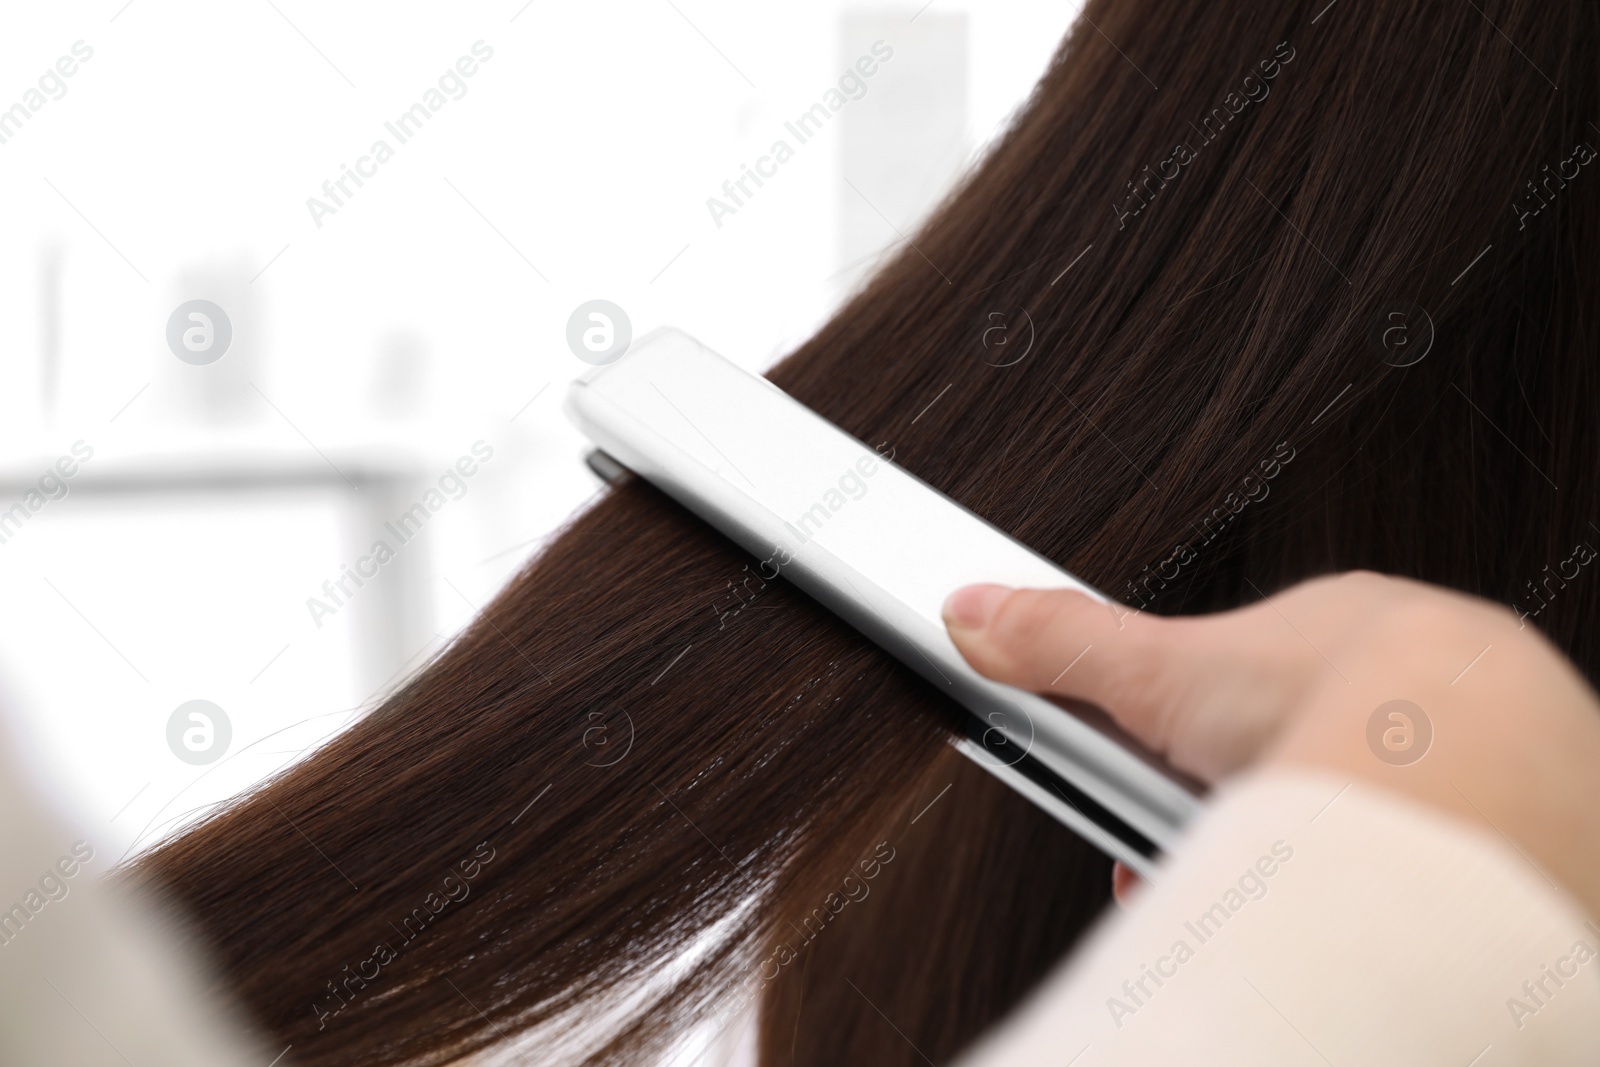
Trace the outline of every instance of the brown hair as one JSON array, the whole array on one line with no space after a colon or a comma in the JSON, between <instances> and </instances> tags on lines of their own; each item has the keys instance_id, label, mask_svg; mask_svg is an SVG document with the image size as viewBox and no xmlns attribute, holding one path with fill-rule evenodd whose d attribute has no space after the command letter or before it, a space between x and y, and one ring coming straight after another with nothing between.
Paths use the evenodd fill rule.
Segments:
<instances>
[{"instance_id":1,"label":"brown hair","mask_svg":"<svg viewBox=\"0 0 1600 1067\"><path fill-rule=\"evenodd\" d=\"M785 391L1109 594L1161 612L1217 609L1334 568L1374 567L1514 602L1593 675L1600 580L1571 567L1575 542L1596 543L1591 509L1600 456L1596 257L1600 242L1597 100L1600 7L1582 0L1396 0L1383 6L1234 0L1094 0L1011 128L945 205L826 326L769 374ZM757 1001L763 1064L913 1064L945 1061L1003 1013L1070 947L1107 899L1108 861L963 760L945 743L963 712L649 486L633 480L600 494L428 668L314 756L141 858L133 872L185 904L244 1005L306 1065L442 1063L514 1038L535 1041L542 1054L634 1063ZM995 314L1010 326L1006 358L993 352Z\"/></svg>"}]
</instances>

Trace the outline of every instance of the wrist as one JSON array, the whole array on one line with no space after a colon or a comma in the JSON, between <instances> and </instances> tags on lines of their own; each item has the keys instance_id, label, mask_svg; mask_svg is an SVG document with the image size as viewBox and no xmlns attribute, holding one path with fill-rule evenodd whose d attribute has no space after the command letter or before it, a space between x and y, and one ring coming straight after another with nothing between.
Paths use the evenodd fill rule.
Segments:
<instances>
[{"instance_id":1,"label":"wrist","mask_svg":"<svg viewBox=\"0 0 1600 1067\"><path fill-rule=\"evenodd\" d=\"M1600 747L1600 704L1574 668L1537 634L1519 630L1507 612L1476 618L1453 611L1421 612L1402 626L1406 641L1388 625L1378 625L1361 641L1371 652L1349 648L1334 656L1343 677L1330 675L1265 758L1264 763L1314 768L1382 787L1438 810L1512 845L1540 875L1572 893L1592 915L1600 916Z\"/></svg>"}]
</instances>

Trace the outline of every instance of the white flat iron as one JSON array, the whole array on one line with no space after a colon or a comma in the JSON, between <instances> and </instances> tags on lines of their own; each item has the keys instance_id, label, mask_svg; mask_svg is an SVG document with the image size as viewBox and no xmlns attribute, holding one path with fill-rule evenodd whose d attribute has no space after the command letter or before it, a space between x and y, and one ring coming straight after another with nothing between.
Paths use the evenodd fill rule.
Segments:
<instances>
[{"instance_id":1,"label":"white flat iron","mask_svg":"<svg viewBox=\"0 0 1600 1067\"><path fill-rule=\"evenodd\" d=\"M565 403L568 415L603 454L590 462L605 477L625 468L650 482L761 560L764 579L782 575L971 712L959 749L1040 808L1112 856L1147 877L1199 808L1198 788L1088 705L1049 699L986 679L965 663L941 621L942 602L959 586L982 582L1040 588L1071 587L1104 601L1103 595L860 442L762 378L733 364L680 331L661 328L636 341L622 357L572 383Z\"/></svg>"}]
</instances>

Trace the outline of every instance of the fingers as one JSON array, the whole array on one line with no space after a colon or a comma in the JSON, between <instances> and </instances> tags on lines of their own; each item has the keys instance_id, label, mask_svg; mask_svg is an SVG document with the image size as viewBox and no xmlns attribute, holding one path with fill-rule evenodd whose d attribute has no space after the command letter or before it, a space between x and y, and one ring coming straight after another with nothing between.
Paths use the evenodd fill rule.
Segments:
<instances>
[{"instance_id":1,"label":"fingers","mask_svg":"<svg viewBox=\"0 0 1600 1067\"><path fill-rule=\"evenodd\" d=\"M1315 654L1272 607L1262 605L1209 616L1166 618L1107 604L1072 590L1011 589L997 586L969 586L954 593L944 607L945 622L956 647L980 674L1025 690L1083 700L1100 707L1149 748L1166 756L1179 768L1213 782L1251 763L1300 703L1308 672L1323 668Z\"/></svg>"},{"instance_id":2,"label":"fingers","mask_svg":"<svg viewBox=\"0 0 1600 1067\"><path fill-rule=\"evenodd\" d=\"M1164 621L1158 617L1140 617L1123 606L1100 602L1073 590L1014 589L996 585L974 585L957 590L944 604L944 620L959 649L984 675L1036 692L1055 692L1092 699L1103 691L1110 662L1104 655L1083 664L1083 652L1097 641L1106 647L1115 642L1125 648Z\"/></svg>"},{"instance_id":3,"label":"fingers","mask_svg":"<svg viewBox=\"0 0 1600 1067\"><path fill-rule=\"evenodd\" d=\"M1137 873L1119 861L1113 863L1112 880L1113 896L1117 904L1124 908L1131 906L1134 896L1143 882Z\"/></svg>"},{"instance_id":4,"label":"fingers","mask_svg":"<svg viewBox=\"0 0 1600 1067\"><path fill-rule=\"evenodd\" d=\"M959 589L944 606L945 623L958 649L980 674L1022 689L1080 699L1103 707L1149 745L1163 739L1162 719L1171 711L1165 701L1161 673L1176 669L1179 656L1170 635L1173 620L1132 612L1123 606L1104 603L1072 590L1011 589L1003 586L979 585Z\"/></svg>"}]
</instances>

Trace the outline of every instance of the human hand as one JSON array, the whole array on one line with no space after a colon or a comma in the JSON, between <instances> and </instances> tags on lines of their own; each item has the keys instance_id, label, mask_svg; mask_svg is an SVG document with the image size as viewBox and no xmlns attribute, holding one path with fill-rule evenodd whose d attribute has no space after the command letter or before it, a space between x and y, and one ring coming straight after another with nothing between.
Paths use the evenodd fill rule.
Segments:
<instances>
[{"instance_id":1,"label":"human hand","mask_svg":"<svg viewBox=\"0 0 1600 1067\"><path fill-rule=\"evenodd\" d=\"M1175 767L1210 782L1271 764L1309 766L1377 784L1502 835L1600 916L1600 703L1566 658L1502 606L1414 581L1355 572L1306 582L1250 606L1209 616L1162 617L1106 605L1074 591L969 586L952 594L943 611L951 637L973 667L988 677L1032 691L1093 702Z\"/></svg>"}]
</instances>

